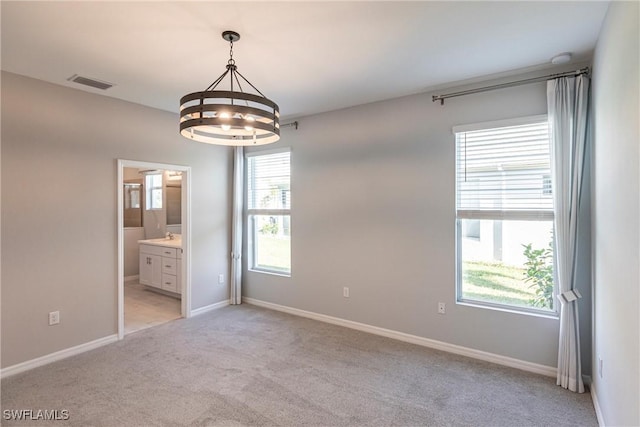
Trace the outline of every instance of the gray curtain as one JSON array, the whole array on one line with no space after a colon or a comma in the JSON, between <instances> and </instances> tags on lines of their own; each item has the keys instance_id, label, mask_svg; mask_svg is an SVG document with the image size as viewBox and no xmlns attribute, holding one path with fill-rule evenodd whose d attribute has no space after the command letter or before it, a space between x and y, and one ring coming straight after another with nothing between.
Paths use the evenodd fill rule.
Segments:
<instances>
[{"instance_id":1,"label":"gray curtain","mask_svg":"<svg viewBox=\"0 0 640 427\"><path fill-rule=\"evenodd\" d=\"M587 133L588 102L590 81L586 74L574 77L565 77L548 81L547 86L548 111L550 127L554 203L555 263L556 282L558 286L558 299L561 305L557 379L557 384L574 392L584 393L582 377L579 334L579 319L577 301L581 296L576 287L576 275L578 214L580 201Z\"/></svg>"},{"instance_id":2,"label":"gray curtain","mask_svg":"<svg viewBox=\"0 0 640 427\"><path fill-rule=\"evenodd\" d=\"M243 147L234 147L234 169L232 211L232 239L230 293L230 304L241 304L242 292L241 286L242 272L242 252L243 230L243 200L244 178L244 152Z\"/></svg>"}]
</instances>

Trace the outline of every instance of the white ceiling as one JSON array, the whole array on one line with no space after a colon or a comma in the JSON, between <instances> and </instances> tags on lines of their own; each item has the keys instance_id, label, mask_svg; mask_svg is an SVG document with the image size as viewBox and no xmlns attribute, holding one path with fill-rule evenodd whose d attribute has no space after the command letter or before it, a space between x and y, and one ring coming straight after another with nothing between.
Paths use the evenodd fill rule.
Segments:
<instances>
[{"instance_id":1,"label":"white ceiling","mask_svg":"<svg viewBox=\"0 0 640 427\"><path fill-rule=\"evenodd\" d=\"M219 36L223 30L231 29L241 33L241 40L234 45L234 56L239 71L267 96L278 103L283 116L291 118L420 92L447 84L499 73L548 65L551 57L561 52L572 52L576 61L590 59L609 2L580 1L568 2L191 2L60 2L1 1L1 66L4 70L51 82L174 112L178 111L180 97L188 93L203 90L225 70L230 45ZM66 81L73 73L116 84L105 92Z\"/></svg>"}]
</instances>

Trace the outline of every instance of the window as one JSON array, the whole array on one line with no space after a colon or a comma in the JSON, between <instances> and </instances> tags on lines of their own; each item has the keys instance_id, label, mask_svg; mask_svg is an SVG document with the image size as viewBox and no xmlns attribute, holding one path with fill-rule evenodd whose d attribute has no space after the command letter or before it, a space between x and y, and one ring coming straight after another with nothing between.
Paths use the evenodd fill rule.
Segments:
<instances>
[{"instance_id":1,"label":"window","mask_svg":"<svg viewBox=\"0 0 640 427\"><path fill-rule=\"evenodd\" d=\"M550 165L550 148L547 119L544 115L530 118L454 128L456 143L456 187L457 295L458 301L513 310L549 313L554 311L553 248L553 206Z\"/></svg>"},{"instance_id":2,"label":"window","mask_svg":"<svg viewBox=\"0 0 640 427\"><path fill-rule=\"evenodd\" d=\"M249 268L254 271L269 272L278 274L291 275L291 216L290 212L291 202L290 179L290 151L276 153L247 155L247 215L249 250Z\"/></svg>"},{"instance_id":3,"label":"window","mask_svg":"<svg viewBox=\"0 0 640 427\"><path fill-rule=\"evenodd\" d=\"M145 176L146 196L146 210L163 209L163 184L162 173L146 174Z\"/></svg>"}]
</instances>

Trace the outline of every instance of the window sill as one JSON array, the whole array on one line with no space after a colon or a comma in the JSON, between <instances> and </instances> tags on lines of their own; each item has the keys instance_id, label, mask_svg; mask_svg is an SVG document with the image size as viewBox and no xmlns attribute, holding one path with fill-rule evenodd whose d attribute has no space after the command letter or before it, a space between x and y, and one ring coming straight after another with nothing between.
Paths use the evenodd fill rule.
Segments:
<instances>
[{"instance_id":1,"label":"window sill","mask_svg":"<svg viewBox=\"0 0 640 427\"><path fill-rule=\"evenodd\" d=\"M289 274L282 272L277 272L268 270L256 269L249 268L248 271L249 272L264 274L276 276L290 278L291 276L290 272Z\"/></svg>"},{"instance_id":2,"label":"window sill","mask_svg":"<svg viewBox=\"0 0 640 427\"><path fill-rule=\"evenodd\" d=\"M545 312L533 309L527 309L511 308L478 301L460 300L462 301L456 301L457 306L458 305L475 308L485 309L504 312L514 314L537 317L555 320L559 320L559 313L555 311L551 312Z\"/></svg>"}]
</instances>

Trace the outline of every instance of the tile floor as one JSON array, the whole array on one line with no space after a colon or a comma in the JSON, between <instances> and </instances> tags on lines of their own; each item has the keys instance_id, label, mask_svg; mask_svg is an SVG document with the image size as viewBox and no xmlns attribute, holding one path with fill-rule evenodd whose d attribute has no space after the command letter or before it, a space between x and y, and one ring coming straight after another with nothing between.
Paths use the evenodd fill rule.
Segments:
<instances>
[{"instance_id":1,"label":"tile floor","mask_svg":"<svg viewBox=\"0 0 640 427\"><path fill-rule=\"evenodd\" d=\"M125 298L125 334L127 334L161 324L181 317L181 300L148 290L137 281L125 282L124 290Z\"/></svg>"}]
</instances>

